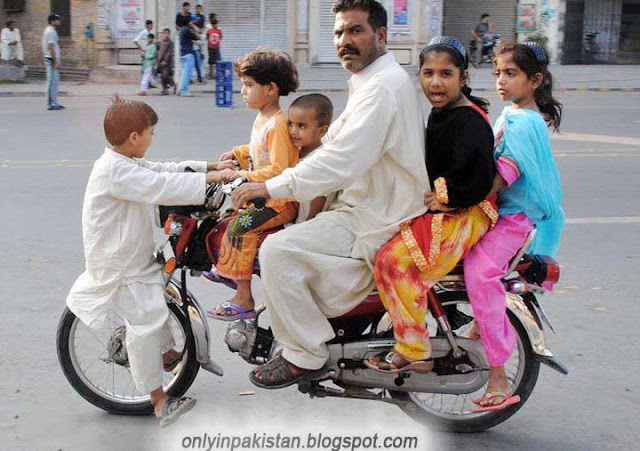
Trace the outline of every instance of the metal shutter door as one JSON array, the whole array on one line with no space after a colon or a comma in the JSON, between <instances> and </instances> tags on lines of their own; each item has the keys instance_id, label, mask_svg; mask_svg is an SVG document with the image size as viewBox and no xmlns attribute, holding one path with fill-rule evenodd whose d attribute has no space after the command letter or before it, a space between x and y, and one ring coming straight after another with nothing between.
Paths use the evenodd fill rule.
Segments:
<instances>
[{"instance_id":1,"label":"metal shutter door","mask_svg":"<svg viewBox=\"0 0 640 451\"><path fill-rule=\"evenodd\" d=\"M333 0L320 0L320 15L318 35L318 44L317 63L339 63L339 60L336 54L333 38L333 31L335 20L335 16L331 9Z\"/></svg>"},{"instance_id":2,"label":"metal shutter door","mask_svg":"<svg viewBox=\"0 0 640 451\"><path fill-rule=\"evenodd\" d=\"M471 31L479 21L482 14L487 13L491 15L494 32L501 34L503 40L512 41L516 41L516 24L517 0L444 0L443 25L443 35L451 36L458 39L467 47L472 39Z\"/></svg>"},{"instance_id":3,"label":"metal shutter door","mask_svg":"<svg viewBox=\"0 0 640 451\"><path fill-rule=\"evenodd\" d=\"M264 45L272 49L279 49L288 51L288 2L281 0L243 0L239 1L233 0L222 1L218 0L204 0L203 5L203 13L208 24L208 15L213 12L217 15L218 25L223 32L221 51L222 58L226 61L232 61L253 50L260 45Z\"/></svg>"}]
</instances>

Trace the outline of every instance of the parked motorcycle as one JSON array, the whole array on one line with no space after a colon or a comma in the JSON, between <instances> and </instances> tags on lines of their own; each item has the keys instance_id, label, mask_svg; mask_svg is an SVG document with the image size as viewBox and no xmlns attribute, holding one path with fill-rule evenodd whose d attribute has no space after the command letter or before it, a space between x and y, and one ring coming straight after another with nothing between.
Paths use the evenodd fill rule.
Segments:
<instances>
[{"instance_id":1,"label":"parked motorcycle","mask_svg":"<svg viewBox=\"0 0 640 451\"><path fill-rule=\"evenodd\" d=\"M521 402L499 411L475 413L471 399L480 397L488 384L489 366L480 340L467 337L474 319L465 288L461 264L427 293L429 308L428 324L435 365L431 374L409 372L390 374L368 369L363 362L369 357L394 346L392 323L375 291L346 315L329 319L336 337L328 343L330 356L322 374L313 379L298 383L299 391L313 398L336 397L369 400L394 404L418 422L441 429L462 432L477 432L502 423L522 407L534 389L541 362L564 374L569 372L554 356L545 341L543 323L553 329L536 296L545 292L542 284L558 282L559 266L551 257L525 254L535 235L535 229L512 262L504 281L508 294L507 302L508 314L517 336L517 348L505 367L514 395L520 395ZM227 196L242 180L229 185L215 184L208 188L206 202L203 206L158 208L159 225L163 226L169 240L157 251L158 262L162 264L167 278L166 298L171 314L171 328L178 344L186 352L183 361L172 373L167 373L163 386L172 396L180 396L190 387L200 367L222 376L222 369L211 360L209 354L210 333L202 307L187 289L187 274L198 276L216 262L220 241L228 220L221 217L221 209ZM149 396L136 391L130 376L122 323L113 318L109 328L98 334L84 326L70 311L65 310L58 329L58 354L63 371L73 387L92 404L111 412L125 414L147 414L152 412ZM229 325L224 339L229 349L251 364L262 364L281 350L270 329L261 325L265 306L259 306L255 319L235 321ZM257 261L253 272L260 274ZM255 199L256 206L265 199Z\"/></svg>"},{"instance_id":2,"label":"parked motorcycle","mask_svg":"<svg viewBox=\"0 0 640 451\"><path fill-rule=\"evenodd\" d=\"M486 63L492 64L495 54L495 50L501 41L501 34L496 34L486 33L482 38L482 51L480 60L477 60L477 56L478 42L474 39L471 40L469 46L469 53L471 56L471 61L474 67L478 68L481 64Z\"/></svg>"}]
</instances>

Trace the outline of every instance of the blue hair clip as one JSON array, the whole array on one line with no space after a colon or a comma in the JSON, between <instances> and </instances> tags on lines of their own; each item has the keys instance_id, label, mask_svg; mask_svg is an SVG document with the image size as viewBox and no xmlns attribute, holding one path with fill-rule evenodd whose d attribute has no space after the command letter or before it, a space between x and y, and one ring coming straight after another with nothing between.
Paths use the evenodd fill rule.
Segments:
<instances>
[{"instance_id":1,"label":"blue hair clip","mask_svg":"<svg viewBox=\"0 0 640 451\"><path fill-rule=\"evenodd\" d=\"M539 44L535 42L529 41L521 43L531 49L534 53L537 61L540 63L546 63L548 62L546 53L543 47Z\"/></svg>"},{"instance_id":2,"label":"blue hair clip","mask_svg":"<svg viewBox=\"0 0 640 451\"><path fill-rule=\"evenodd\" d=\"M431 47L436 46L446 46L451 48L458 52L463 58L466 63L467 59L467 53L465 48L463 44L458 40L454 38L447 36L438 36L432 38L422 51L424 52Z\"/></svg>"}]
</instances>

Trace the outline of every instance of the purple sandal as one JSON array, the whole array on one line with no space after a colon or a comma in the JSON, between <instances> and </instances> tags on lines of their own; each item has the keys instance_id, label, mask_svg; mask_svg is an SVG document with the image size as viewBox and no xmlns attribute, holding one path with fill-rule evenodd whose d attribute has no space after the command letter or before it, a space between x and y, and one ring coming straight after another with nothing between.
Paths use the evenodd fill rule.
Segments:
<instances>
[{"instance_id":1,"label":"purple sandal","mask_svg":"<svg viewBox=\"0 0 640 451\"><path fill-rule=\"evenodd\" d=\"M213 271L207 271L202 273L202 277L203 277L212 282L220 283L234 290L237 290L237 286L236 282L230 279L220 276L217 272Z\"/></svg>"},{"instance_id":2,"label":"purple sandal","mask_svg":"<svg viewBox=\"0 0 640 451\"><path fill-rule=\"evenodd\" d=\"M207 312L207 316L211 318L227 322L237 321L243 319L252 319L257 316L256 311L253 309L247 311L238 305L230 301L226 301ZM224 308L224 314L220 315L221 314L216 313L220 308Z\"/></svg>"}]
</instances>

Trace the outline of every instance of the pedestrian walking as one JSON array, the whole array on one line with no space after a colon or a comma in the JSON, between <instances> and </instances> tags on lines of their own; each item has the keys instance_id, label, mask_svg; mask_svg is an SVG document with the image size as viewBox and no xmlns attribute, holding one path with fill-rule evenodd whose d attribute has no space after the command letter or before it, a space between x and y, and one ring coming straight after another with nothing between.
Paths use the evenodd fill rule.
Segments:
<instances>
[{"instance_id":1,"label":"pedestrian walking","mask_svg":"<svg viewBox=\"0 0 640 451\"><path fill-rule=\"evenodd\" d=\"M180 44L181 74L178 95L183 96L190 96L189 91L189 86L195 62L193 43L198 41L199 37L194 31L196 18L192 16L188 18L183 16L179 19L181 26L179 38L180 38Z\"/></svg>"},{"instance_id":2,"label":"pedestrian walking","mask_svg":"<svg viewBox=\"0 0 640 451\"><path fill-rule=\"evenodd\" d=\"M4 62L15 65L20 67L23 66L24 54L20 30L15 25L15 21L11 20L7 20L6 24L6 28L2 29L0 36L0 59Z\"/></svg>"},{"instance_id":3,"label":"pedestrian walking","mask_svg":"<svg viewBox=\"0 0 640 451\"><path fill-rule=\"evenodd\" d=\"M42 41L42 48L46 70L46 101L48 110L61 110L66 108L58 103L58 88L60 80L61 54L59 43L59 37L56 29L60 26L62 19L60 15L53 13L48 16L48 25L44 31Z\"/></svg>"},{"instance_id":4,"label":"pedestrian walking","mask_svg":"<svg viewBox=\"0 0 640 451\"><path fill-rule=\"evenodd\" d=\"M150 33L148 36L146 51L143 62L143 73L140 88L138 95L147 95L147 90L149 89L150 81L152 77L153 71L158 53L156 44L154 42L154 34Z\"/></svg>"},{"instance_id":5,"label":"pedestrian walking","mask_svg":"<svg viewBox=\"0 0 640 451\"><path fill-rule=\"evenodd\" d=\"M154 24L152 20L146 20L145 24L145 28L139 33L133 41L136 46L141 52L141 79L144 72L144 66L147 44L148 46L148 36L152 33ZM155 88L154 84L149 82L149 88Z\"/></svg>"},{"instance_id":6,"label":"pedestrian walking","mask_svg":"<svg viewBox=\"0 0 640 451\"><path fill-rule=\"evenodd\" d=\"M221 54L220 50L223 33L218 27L218 22L215 14L210 14L210 23L207 31L209 78L214 80L214 69L217 61L221 60Z\"/></svg>"},{"instance_id":7,"label":"pedestrian walking","mask_svg":"<svg viewBox=\"0 0 640 451\"><path fill-rule=\"evenodd\" d=\"M163 85L162 95L167 95L169 87L173 86L174 94L176 91L176 85L173 77L174 73L173 69L174 65L174 53L175 49L174 42L171 40L170 29L166 27L163 31L162 38L159 42L158 46L157 71L162 77L162 87Z\"/></svg>"}]
</instances>

